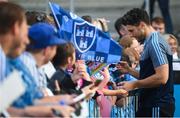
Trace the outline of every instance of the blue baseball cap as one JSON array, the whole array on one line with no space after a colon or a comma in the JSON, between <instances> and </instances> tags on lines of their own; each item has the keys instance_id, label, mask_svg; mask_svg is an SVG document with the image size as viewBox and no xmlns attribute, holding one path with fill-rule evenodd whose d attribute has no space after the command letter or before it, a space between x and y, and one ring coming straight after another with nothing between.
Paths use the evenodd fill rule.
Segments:
<instances>
[{"instance_id":1,"label":"blue baseball cap","mask_svg":"<svg viewBox=\"0 0 180 118\"><path fill-rule=\"evenodd\" d=\"M57 45L66 43L67 42L62 39L60 39L57 31L55 27L49 24L45 23L37 23L33 25L29 28L29 30L28 35L30 39L30 43L31 42L29 46L27 47L30 49L40 49L45 48L49 46Z\"/></svg>"}]
</instances>

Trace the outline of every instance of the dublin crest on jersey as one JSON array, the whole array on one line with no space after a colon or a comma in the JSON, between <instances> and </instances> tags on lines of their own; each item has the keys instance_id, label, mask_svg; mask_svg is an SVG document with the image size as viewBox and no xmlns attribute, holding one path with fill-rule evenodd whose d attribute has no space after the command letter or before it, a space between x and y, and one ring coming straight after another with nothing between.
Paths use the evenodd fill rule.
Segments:
<instances>
[{"instance_id":1,"label":"dublin crest on jersey","mask_svg":"<svg viewBox=\"0 0 180 118\"><path fill-rule=\"evenodd\" d=\"M89 50L92 46L95 40L96 34L96 28L90 24L86 22L79 23L75 22L74 27L74 43L79 52L83 53Z\"/></svg>"}]
</instances>

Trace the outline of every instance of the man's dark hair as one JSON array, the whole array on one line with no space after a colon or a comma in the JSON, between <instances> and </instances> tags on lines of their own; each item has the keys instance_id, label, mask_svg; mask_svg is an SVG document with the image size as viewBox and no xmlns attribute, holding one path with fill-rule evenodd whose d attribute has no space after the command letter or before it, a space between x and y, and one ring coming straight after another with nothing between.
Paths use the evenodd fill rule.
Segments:
<instances>
[{"instance_id":1,"label":"man's dark hair","mask_svg":"<svg viewBox=\"0 0 180 118\"><path fill-rule=\"evenodd\" d=\"M121 36L120 32L118 31L121 29L122 23L122 17L121 17L117 19L114 24L115 29L120 36Z\"/></svg>"},{"instance_id":2,"label":"man's dark hair","mask_svg":"<svg viewBox=\"0 0 180 118\"><path fill-rule=\"evenodd\" d=\"M67 61L68 57L73 57L73 53L75 53L75 49L72 43L69 42L69 43L59 45L57 48L57 52L55 56L52 61L52 62L55 67L59 66L63 66L69 63Z\"/></svg>"},{"instance_id":3,"label":"man's dark hair","mask_svg":"<svg viewBox=\"0 0 180 118\"><path fill-rule=\"evenodd\" d=\"M164 19L161 17L154 17L151 21L151 23L155 22L155 23L159 24L163 23L161 24L165 24Z\"/></svg>"},{"instance_id":4,"label":"man's dark hair","mask_svg":"<svg viewBox=\"0 0 180 118\"><path fill-rule=\"evenodd\" d=\"M23 8L18 5L14 4L15 3L5 2L0 2L0 18L1 16L0 21L0 35L2 34L6 34L13 26L17 21L20 25L22 23L25 18L25 13Z\"/></svg>"},{"instance_id":5,"label":"man's dark hair","mask_svg":"<svg viewBox=\"0 0 180 118\"><path fill-rule=\"evenodd\" d=\"M81 18L90 23L92 23L92 17L88 15L85 15L81 17Z\"/></svg>"},{"instance_id":6,"label":"man's dark hair","mask_svg":"<svg viewBox=\"0 0 180 118\"><path fill-rule=\"evenodd\" d=\"M126 13L123 17L122 21L123 25L133 25L138 26L139 25L141 21L147 23L145 24L150 25L150 20L148 15L146 11L142 9L136 8L135 8L131 10Z\"/></svg>"},{"instance_id":7,"label":"man's dark hair","mask_svg":"<svg viewBox=\"0 0 180 118\"><path fill-rule=\"evenodd\" d=\"M48 17L46 13L45 12L31 11L27 11L25 15L26 15L28 25L30 25L30 26L34 24L39 22L43 22L48 23Z\"/></svg>"}]
</instances>

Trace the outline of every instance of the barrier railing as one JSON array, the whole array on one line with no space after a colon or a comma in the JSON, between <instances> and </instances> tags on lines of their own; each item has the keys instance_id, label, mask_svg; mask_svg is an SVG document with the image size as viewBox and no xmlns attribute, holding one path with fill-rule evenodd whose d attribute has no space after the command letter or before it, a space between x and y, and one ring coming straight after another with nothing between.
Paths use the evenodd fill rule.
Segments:
<instances>
[{"instance_id":1,"label":"barrier railing","mask_svg":"<svg viewBox=\"0 0 180 118\"><path fill-rule=\"evenodd\" d=\"M90 118L93 117L100 117L100 109L95 100L94 99L90 99L89 102L88 106L89 108L89 116Z\"/></svg>"},{"instance_id":2,"label":"barrier railing","mask_svg":"<svg viewBox=\"0 0 180 118\"><path fill-rule=\"evenodd\" d=\"M135 117L135 112L137 111L138 105L138 94L139 90L132 90L134 91L130 91L129 96L125 98L123 107L119 107L115 105L113 106L112 107L111 113L111 117L123 117L127 118L131 117ZM89 102L89 117L101 117L100 114L100 109L98 105L97 104L96 100L92 99L90 99Z\"/></svg>"},{"instance_id":3,"label":"barrier railing","mask_svg":"<svg viewBox=\"0 0 180 118\"><path fill-rule=\"evenodd\" d=\"M112 107L111 116L114 117L125 117L123 118L135 117L136 102L136 96L130 96L126 98L125 99L125 105L122 107L114 106Z\"/></svg>"}]
</instances>

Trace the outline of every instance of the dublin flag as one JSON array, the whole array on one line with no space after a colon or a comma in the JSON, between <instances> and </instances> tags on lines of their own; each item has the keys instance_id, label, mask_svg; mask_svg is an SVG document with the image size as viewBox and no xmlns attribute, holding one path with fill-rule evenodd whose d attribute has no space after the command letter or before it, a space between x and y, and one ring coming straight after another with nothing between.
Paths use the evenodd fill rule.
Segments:
<instances>
[{"instance_id":1,"label":"dublin flag","mask_svg":"<svg viewBox=\"0 0 180 118\"><path fill-rule=\"evenodd\" d=\"M65 40L70 41L73 43L76 49L77 54L77 58L80 59L98 62L105 63L115 63L120 61L122 49L113 39L106 34L101 31L91 24L74 14L65 10L62 8L57 4L49 2L50 7L56 23L58 29L60 34L60 37Z\"/></svg>"}]
</instances>

